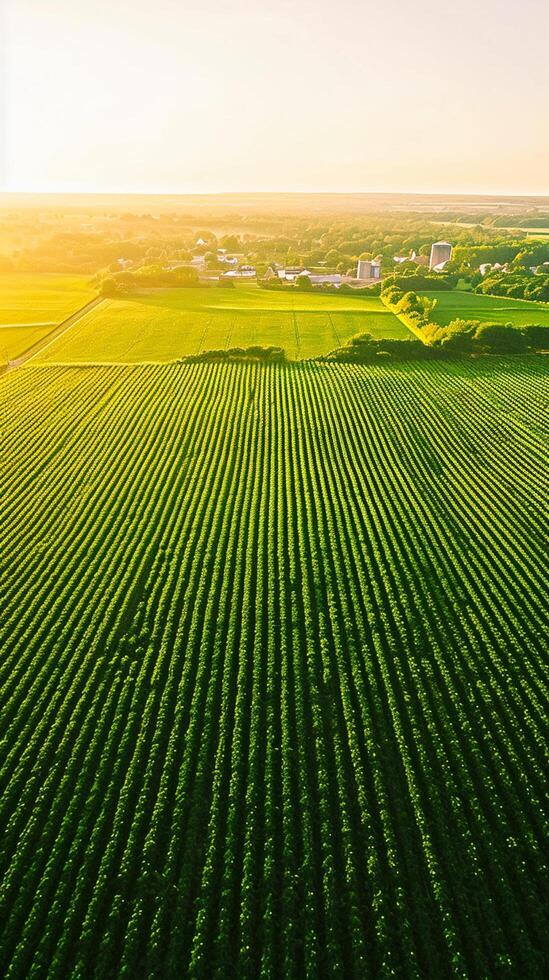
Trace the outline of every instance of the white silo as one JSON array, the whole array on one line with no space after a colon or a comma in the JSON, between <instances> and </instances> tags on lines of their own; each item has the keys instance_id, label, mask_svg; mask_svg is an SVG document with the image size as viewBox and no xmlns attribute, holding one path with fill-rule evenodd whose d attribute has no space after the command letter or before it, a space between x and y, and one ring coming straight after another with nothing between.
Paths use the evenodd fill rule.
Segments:
<instances>
[{"instance_id":1,"label":"white silo","mask_svg":"<svg viewBox=\"0 0 549 980\"><path fill-rule=\"evenodd\" d=\"M372 262L367 260L360 260L358 261L356 278L360 280L370 279L372 276Z\"/></svg>"},{"instance_id":2,"label":"white silo","mask_svg":"<svg viewBox=\"0 0 549 980\"><path fill-rule=\"evenodd\" d=\"M452 244L441 241L433 243L431 247L429 267L432 269L437 266L451 259L452 251Z\"/></svg>"}]
</instances>

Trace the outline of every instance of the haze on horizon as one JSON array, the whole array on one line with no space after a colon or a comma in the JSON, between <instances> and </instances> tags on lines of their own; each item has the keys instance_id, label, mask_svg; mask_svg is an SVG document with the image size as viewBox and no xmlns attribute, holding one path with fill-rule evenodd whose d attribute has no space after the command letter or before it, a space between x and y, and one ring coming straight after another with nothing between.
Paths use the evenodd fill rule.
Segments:
<instances>
[{"instance_id":1,"label":"haze on horizon","mask_svg":"<svg viewBox=\"0 0 549 980\"><path fill-rule=\"evenodd\" d=\"M431 0L420 5L391 0L384 3L314 0L245 3L241 0L205 0L201 2L105 0L4 0L4 23L0 25L0 190L45 192L188 193L260 191L378 191L549 194L548 72L549 6L544 0L526 0L522 3L464 0L457 7Z\"/></svg>"}]
</instances>

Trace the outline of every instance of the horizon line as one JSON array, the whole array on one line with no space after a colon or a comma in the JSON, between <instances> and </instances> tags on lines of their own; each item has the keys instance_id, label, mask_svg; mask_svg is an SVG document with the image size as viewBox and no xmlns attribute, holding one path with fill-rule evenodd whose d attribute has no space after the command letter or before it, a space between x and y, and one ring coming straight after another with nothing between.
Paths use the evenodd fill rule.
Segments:
<instances>
[{"instance_id":1,"label":"horizon line","mask_svg":"<svg viewBox=\"0 0 549 980\"><path fill-rule=\"evenodd\" d=\"M549 191L485 190L393 190L334 189L312 190L289 189L279 190L185 190L38 190L11 190L0 189L0 196L52 196L131 197L232 197L278 195L309 196L369 196L490 197L549 198Z\"/></svg>"}]
</instances>

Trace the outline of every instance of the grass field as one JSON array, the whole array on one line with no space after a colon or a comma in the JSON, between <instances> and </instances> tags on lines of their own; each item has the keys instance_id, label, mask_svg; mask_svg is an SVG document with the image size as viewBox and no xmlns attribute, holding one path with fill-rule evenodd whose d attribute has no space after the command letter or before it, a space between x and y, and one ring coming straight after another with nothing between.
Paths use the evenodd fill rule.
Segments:
<instances>
[{"instance_id":1,"label":"grass field","mask_svg":"<svg viewBox=\"0 0 549 980\"><path fill-rule=\"evenodd\" d=\"M255 345L283 347L291 358L310 357L329 352L357 332L369 332L378 337L408 338L409 333L396 317L384 307L379 298L366 299L303 294L283 294L248 286L233 289L207 288L163 290L122 301L112 300L84 319L50 347L41 359L50 362L116 362L169 361L204 350Z\"/></svg>"},{"instance_id":2,"label":"grass field","mask_svg":"<svg viewBox=\"0 0 549 980\"><path fill-rule=\"evenodd\" d=\"M458 318L522 325L535 324L549 326L549 305L521 300L479 295L471 292L454 290L448 291L429 291L421 294L438 301L431 320L445 326L452 320Z\"/></svg>"},{"instance_id":3,"label":"grass field","mask_svg":"<svg viewBox=\"0 0 549 980\"><path fill-rule=\"evenodd\" d=\"M18 356L47 334L56 325L93 298L94 290L90 288L87 277L55 274L0 274L0 363Z\"/></svg>"},{"instance_id":4,"label":"grass field","mask_svg":"<svg viewBox=\"0 0 549 980\"><path fill-rule=\"evenodd\" d=\"M243 365L26 366L0 380L3 406L3 615L0 625L2 730L0 779L1 976L11 977L98 977L216 978L545 977L549 930L544 853L547 614L546 370L542 358L526 357L457 363L362 367L308 363L265 367ZM157 307L144 301L144 330Z\"/></svg>"}]
</instances>

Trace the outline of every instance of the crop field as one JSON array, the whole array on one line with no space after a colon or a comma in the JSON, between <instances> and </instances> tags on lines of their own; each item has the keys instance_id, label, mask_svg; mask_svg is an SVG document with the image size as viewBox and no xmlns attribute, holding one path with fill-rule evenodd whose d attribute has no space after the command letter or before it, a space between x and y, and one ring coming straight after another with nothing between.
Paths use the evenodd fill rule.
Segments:
<instances>
[{"instance_id":1,"label":"crop field","mask_svg":"<svg viewBox=\"0 0 549 980\"><path fill-rule=\"evenodd\" d=\"M93 298L94 290L90 288L86 277L56 274L0 274L0 364L18 356L46 335L56 325Z\"/></svg>"},{"instance_id":2,"label":"crop field","mask_svg":"<svg viewBox=\"0 0 549 980\"><path fill-rule=\"evenodd\" d=\"M342 344L356 333L369 332L376 337L408 339L409 332L378 298L361 299L354 297L310 295L305 293L285 294L262 290L256 286L240 286L235 288L187 288L159 290L124 300L109 300L53 344L42 356L42 360L50 362L156 362L169 361L205 350L255 345L283 347L291 358L304 358L326 353Z\"/></svg>"},{"instance_id":3,"label":"crop field","mask_svg":"<svg viewBox=\"0 0 549 980\"><path fill-rule=\"evenodd\" d=\"M497 323L511 323L517 326L533 324L549 326L549 304L500 297L486 296L460 290L444 291L436 291L422 292L421 294L438 301L431 317L432 321L444 326L455 318L472 319Z\"/></svg>"},{"instance_id":4,"label":"crop field","mask_svg":"<svg viewBox=\"0 0 549 980\"><path fill-rule=\"evenodd\" d=\"M0 327L0 365L4 365L16 358L27 350L47 335L53 328L55 324L50 325L18 327Z\"/></svg>"},{"instance_id":5,"label":"crop field","mask_svg":"<svg viewBox=\"0 0 549 980\"><path fill-rule=\"evenodd\" d=\"M546 369L543 357L365 367L307 362L289 365L28 365L0 380L3 409L3 615L0 623L2 735L0 818L2 977L324 978L330 977L547 977L547 870L543 847L546 814L547 496Z\"/></svg>"}]
</instances>

